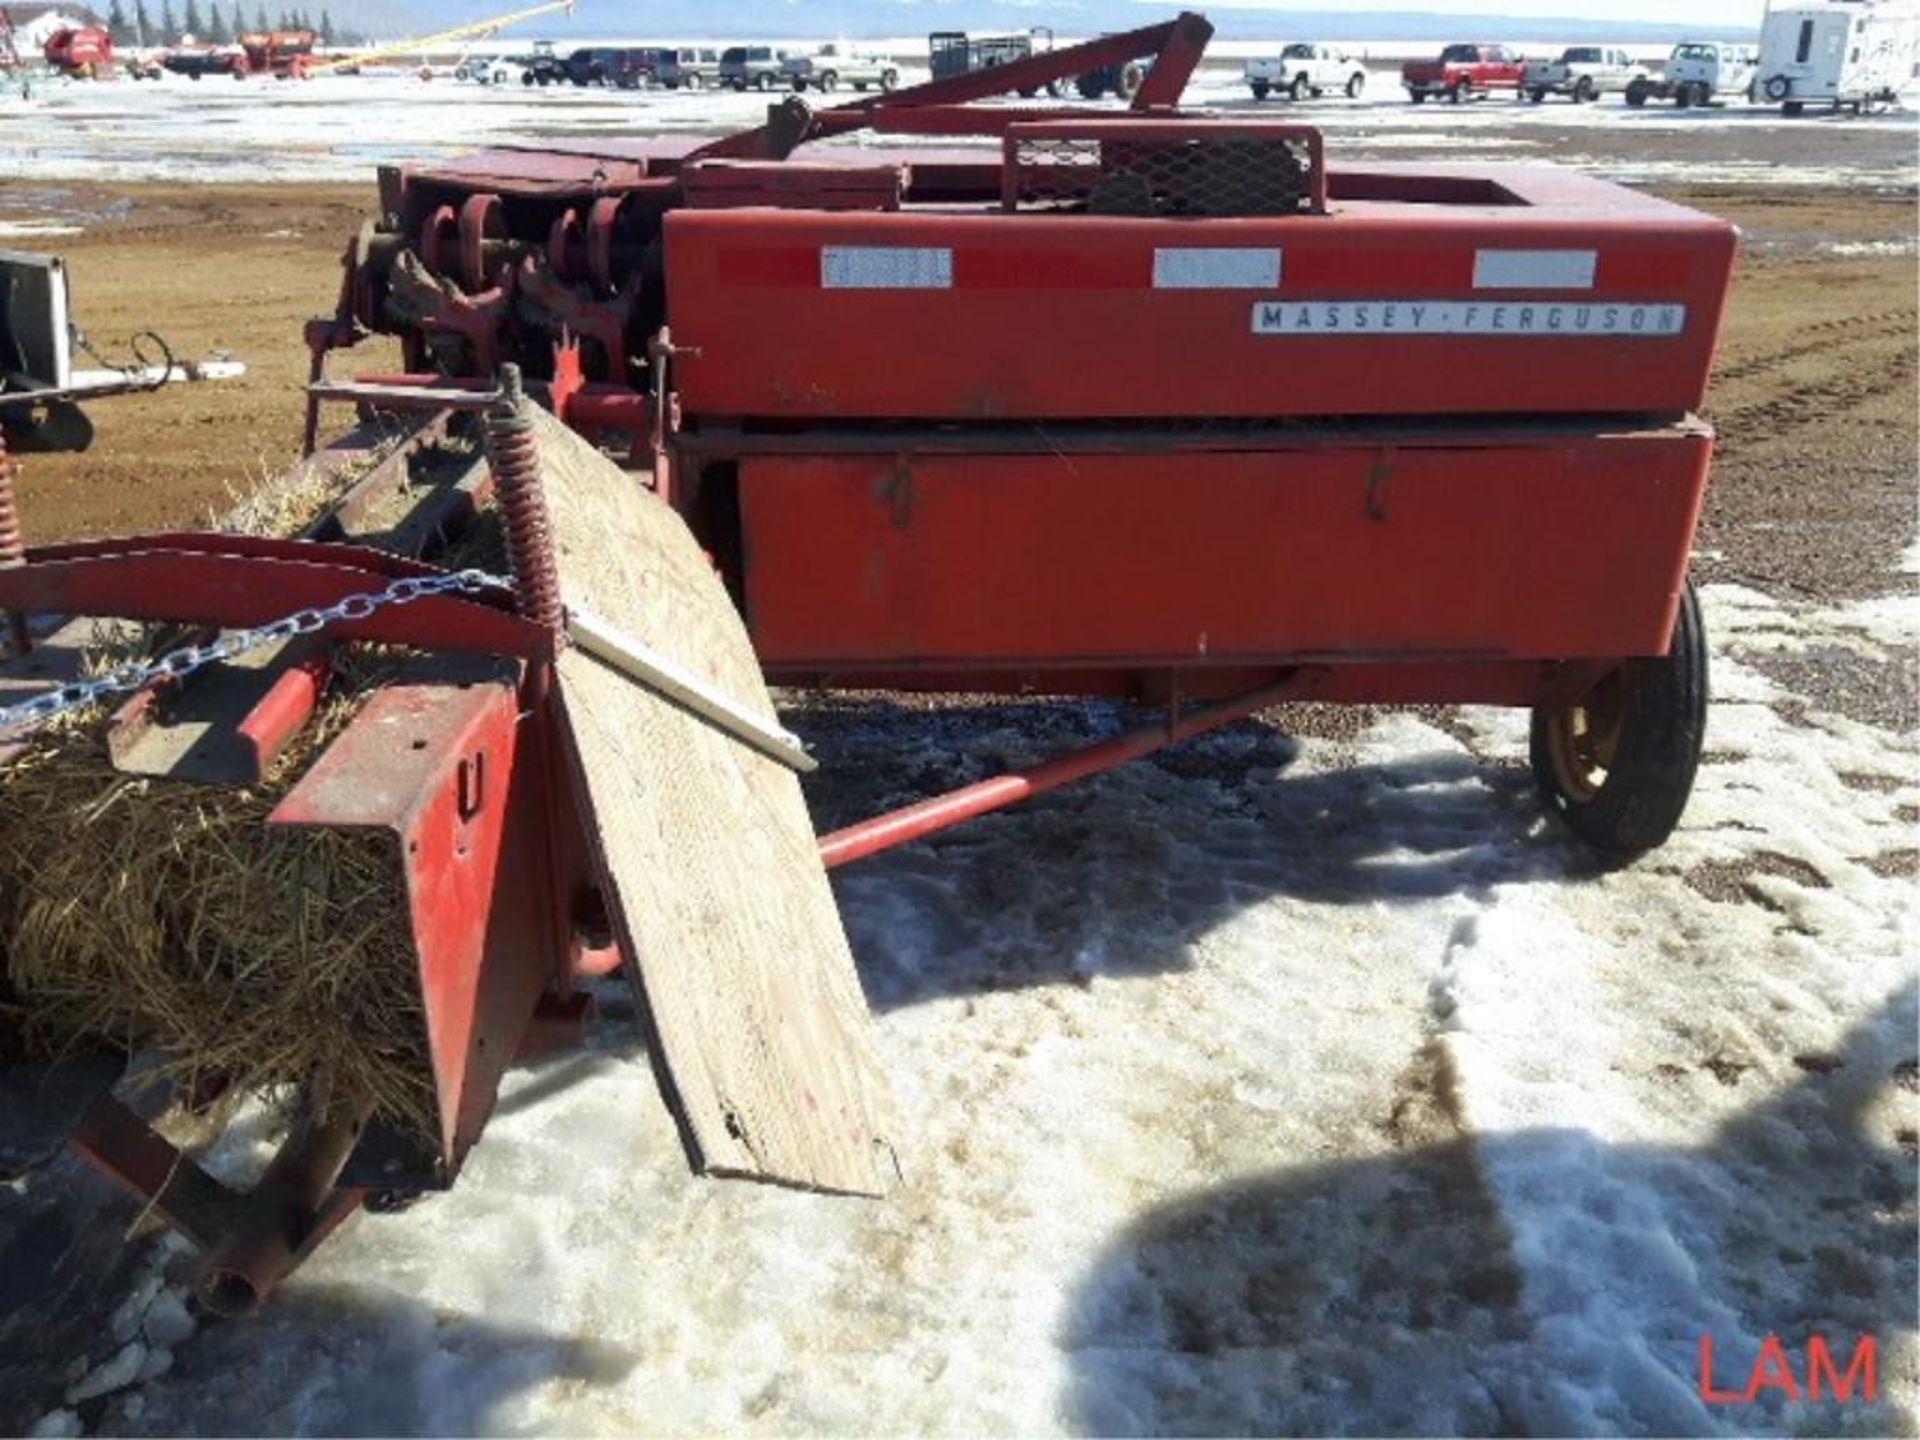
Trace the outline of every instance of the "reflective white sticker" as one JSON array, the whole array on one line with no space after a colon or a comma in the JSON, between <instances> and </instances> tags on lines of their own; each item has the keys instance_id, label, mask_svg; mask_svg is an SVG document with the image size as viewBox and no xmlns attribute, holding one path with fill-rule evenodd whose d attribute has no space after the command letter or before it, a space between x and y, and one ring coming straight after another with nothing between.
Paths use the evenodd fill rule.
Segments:
<instances>
[{"instance_id":1,"label":"reflective white sticker","mask_svg":"<svg viewBox=\"0 0 1920 1440\"><path fill-rule=\"evenodd\" d=\"M1487 302L1388 300L1305 302L1268 300L1252 306L1252 332L1261 335L1346 336L1393 335L1483 335L1556 338L1662 338L1682 334L1686 321L1686 306L1672 304L1513 301Z\"/></svg>"},{"instance_id":2,"label":"reflective white sticker","mask_svg":"<svg viewBox=\"0 0 1920 1440\"><path fill-rule=\"evenodd\" d=\"M821 251L821 288L876 289L952 289L952 249L944 247L824 246Z\"/></svg>"},{"instance_id":3,"label":"reflective white sticker","mask_svg":"<svg viewBox=\"0 0 1920 1440\"><path fill-rule=\"evenodd\" d=\"M1598 252L1591 250L1528 250L1482 249L1476 251L1473 284L1476 289L1593 289Z\"/></svg>"},{"instance_id":4,"label":"reflective white sticker","mask_svg":"<svg viewBox=\"0 0 1920 1440\"><path fill-rule=\"evenodd\" d=\"M1279 248L1216 247L1157 248L1154 253L1153 284L1155 289L1271 289L1281 284L1282 254Z\"/></svg>"}]
</instances>

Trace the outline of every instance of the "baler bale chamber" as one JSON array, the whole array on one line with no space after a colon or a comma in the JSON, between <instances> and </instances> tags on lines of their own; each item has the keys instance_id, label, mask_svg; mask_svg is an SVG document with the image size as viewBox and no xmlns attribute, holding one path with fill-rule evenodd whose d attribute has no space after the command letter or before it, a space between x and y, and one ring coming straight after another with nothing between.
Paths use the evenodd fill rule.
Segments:
<instances>
[{"instance_id":1,"label":"baler bale chamber","mask_svg":"<svg viewBox=\"0 0 1920 1440\"><path fill-rule=\"evenodd\" d=\"M633 978L655 1068L696 1169L862 1193L881 1191L898 1160L824 872L1286 701L1490 703L1532 710L1532 765L1547 807L1611 861L1660 845L1685 807L1705 728L1705 643L1686 571L1713 443L1701 407L1736 247L1725 222L1549 166L1338 164L1309 127L1184 113L1175 104L1211 30L1191 16L821 112L786 98L758 129L716 140L495 147L446 164L382 170L379 215L349 244L336 312L309 325L308 466L337 466L381 426L406 428L409 449L482 441L448 480L405 492L437 512L396 524L364 491L397 462L381 459L302 541L171 536L38 550L0 577L0 603L14 612L165 619L230 631L312 606L329 618L212 732L264 764L326 692L331 650L369 640L419 656L382 678L273 810L270 823L387 836L416 964L434 1123L406 1139L381 1122L291 1148L274 1244L243 1278L250 1299L357 1203L450 1184L514 1055L583 1016L580 982L618 968ZM762 680L783 686L1123 697L1164 714L1098 745L818 837L805 824L791 772L806 764L776 723ZM584 656L611 665L676 724L747 766L685 815L707 864L762 813L800 816L804 864L771 820L784 861L720 904L736 954L684 987L673 966L705 961L659 926L682 909L675 863L643 864L680 776L617 797L618 773L647 770L651 721L595 727L594 704L615 704ZM80 1146L192 1227L175 1156L108 1092L79 1086ZM1137 58L1154 61L1128 110L969 105ZM818 970L796 982L748 914L784 884L808 899L782 921L817 937ZM514 586L458 577L475 526L502 529ZM401 370L341 377L337 356L373 334L399 338ZM400 581L447 587L399 604L341 605ZM322 445L325 417L349 405L362 428ZM233 1227L199 1222L217 1248Z\"/></svg>"}]
</instances>

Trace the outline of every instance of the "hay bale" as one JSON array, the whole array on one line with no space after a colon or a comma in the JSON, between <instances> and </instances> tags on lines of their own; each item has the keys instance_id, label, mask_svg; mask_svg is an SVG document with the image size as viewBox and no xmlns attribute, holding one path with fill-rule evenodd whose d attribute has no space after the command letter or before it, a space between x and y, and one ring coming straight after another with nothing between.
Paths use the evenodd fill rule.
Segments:
<instances>
[{"instance_id":1,"label":"hay bale","mask_svg":"<svg viewBox=\"0 0 1920 1440\"><path fill-rule=\"evenodd\" d=\"M53 728L0 774L0 951L29 1052L48 1054L91 1042L158 1051L165 1060L158 1073L188 1085L216 1076L247 1092L281 1092L301 1085L339 1105L369 1104L377 1117L428 1139L439 1131L396 843L390 837L265 826L266 815L358 707L353 698L330 702L260 786L248 789L120 775L109 764L99 715Z\"/></svg>"}]
</instances>

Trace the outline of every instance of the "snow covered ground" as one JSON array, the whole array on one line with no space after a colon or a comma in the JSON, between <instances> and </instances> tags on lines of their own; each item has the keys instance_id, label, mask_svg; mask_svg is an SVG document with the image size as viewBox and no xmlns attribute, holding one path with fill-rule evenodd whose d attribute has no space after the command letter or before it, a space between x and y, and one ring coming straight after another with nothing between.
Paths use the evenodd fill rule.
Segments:
<instances>
[{"instance_id":1,"label":"snow covered ground","mask_svg":"<svg viewBox=\"0 0 1920 1440\"><path fill-rule=\"evenodd\" d=\"M1241 728L840 874L838 889L907 1121L906 1188L877 1204L690 1179L628 1025L604 1025L591 1049L516 1075L457 1189L400 1215L356 1217L256 1320L185 1333L175 1297L187 1257L155 1246L118 1331L92 1358L155 1377L116 1392L98 1427L146 1433L1222 1433L1911 1433L1916 1425L1914 827L1920 800L1914 740L1792 705L1745 658L1782 649L1877 648L1914 628L1912 599L1815 612L1724 585L1707 591L1718 691L1699 791L1673 843L1622 873L1594 873L1531 798L1521 716L1472 709L1445 729L1394 714L1336 740ZM815 804L823 824L1067 744L1114 722L1102 706L921 714L834 709L795 715L828 761ZM1696 1396L1698 1341L1713 1338L1717 1386L1738 1389L1765 1336L1878 1342L1879 1402L1707 1407Z\"/></svg>"},{"instance_id":2,"label":"snow covered ground","mask_svg":"<svg viewBox=\"0 0 1920 1440\"><path fill-rule=\"evenodd\" d=\"M732 130L759 122L768 99L758 94L499 88L395 76L325 77L306 83L225 80L48 84L27 101L0 100L0 173L24 180L316 181L364 179L375 164L443 157L489 141ZM1774 108L1739 106L1683 111L1661 104L1633 111L1616 100L1587 107L1553 100L1539 107L1500 99L1459 106L1410 106L1389 72L1381 74L1362 101L1255 102L1230 71L1209 70L1197 77L1188 101L1229 112L1291 117L1323 127L1340 157L1424 157L1440 150L1509 161L1552 157L1622 179L1795 184L1850 182L1908 186L1919 122L1910 110L1877 117L1815 116L1787 121Z\"/></svg>"}]
</instances>

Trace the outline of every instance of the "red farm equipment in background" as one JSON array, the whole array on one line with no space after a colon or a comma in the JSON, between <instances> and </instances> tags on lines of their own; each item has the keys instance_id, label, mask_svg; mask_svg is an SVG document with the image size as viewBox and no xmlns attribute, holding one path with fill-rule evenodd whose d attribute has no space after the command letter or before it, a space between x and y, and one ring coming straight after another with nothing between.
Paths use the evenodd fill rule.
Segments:
<instances>
[{"instance_id":1,"label":"red farm equipment in background","mask_svg":"<svg viewBox=\"0 0 1920 1440\"><path fill-rule=\"evenodd\" d=\"M81 79L99 77L109 72L113 66L114 46L110 33L102 27L70 27L58 29L48 36L43 45L43 57L50 68L59 73Z\"/></svg>"},{"instance_id":2,"label":"red farm equipment in background","mask_svg":"<svg viewBox=\"0 0 1920 1440\"><path fill-rule=\"evenodd\" d=\"M317 32L304 30L245 32L236 37L237 54L233 58L231 70L236 79L251 75L270 76L276 79L305 79L314 61L314 48L318 41Z\"/></svg>"},{"instance_id":3,"label":"red farm equipment in background","mask_svg":"<svg viewBox=\"0 0 1920 1440\"><path fill-rule=\"evenodd\" d=\"M620 457L653 511L679 518L717 569L768 679L797 686L1125 697L1165 713L1096 746L822 836L820 864L846 864L1288 700L1481 703L1531 709L1533 766L1547 808L1616 861L1662 843L1687 801L1705 724L1705 648L1686 570L1713 444L1702 405L1736 246L1729 224L1551 166L1331 161L1311 128L1194 115L1175 106L1212 30L1186 14L1172 22L817 112L790 96L757 129L725 138L500 146L443 164L382 169L378 213L350 244L336 313L309 325L308 466L365 457L369 426L326 442L320 421L331 406L414 426L410 447L513 410L508 368L567 428ZM494 433L493 478L518 477L506 518L521 593L425 597L407 608L335 618L323 637L492 655L485 683L422 676L376 695L271 822L402 829L445 1133L431 1154L332 1134L287 1157L270 1248L251 1253L255 1297L364 1195L446 1186L484 1123L506 1059L547 1017L570 1014L572 981L637 959L604 901L613 852L575 818L595 774L550 763L558 621L526 427ZM47 547L0 571L0 607L242 626L438 572L430 562L493 484L484 465L414 502L432 513L401 524L367 521L408 484L404 454L375 466L306 542L175 535ZM192 1166L106 1097L78 1106L81 1149L210 1245L232 1234ZM1150 59L1130 109L968 104ZM318 693L309 668L231 725L264 746L302 722ZM402 370L339 378L328 362L370 336L398 337ZM675 1109L701 1168L794 1180L775 1163L712 1164L696 1117ZM676 1000L643 981L643 1009L666 1031ZM628 587L655 585L649 554L631 554Z\"/></svg>"}]
</instances>

